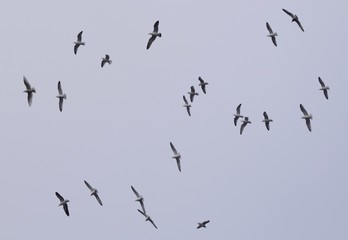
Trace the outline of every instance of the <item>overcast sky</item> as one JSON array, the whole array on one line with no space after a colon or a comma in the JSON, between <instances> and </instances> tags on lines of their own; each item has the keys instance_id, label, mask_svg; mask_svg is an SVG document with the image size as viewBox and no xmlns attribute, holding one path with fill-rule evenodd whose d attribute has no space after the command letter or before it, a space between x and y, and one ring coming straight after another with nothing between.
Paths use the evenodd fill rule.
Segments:
<instances>
[{"instance_id":1,"label":"overcast sky","mask_svg":"<svg viewBox=\"0 0 348 240\"><path fill-rule=\"evenodd\" d=\"M297 240L348 239L348 210L347 95L348 57L347 4L344 0L318 1L281 1L277 0L255 1L189 1L185 0L167 1L66 1L4 1L0 11L1 47L0 94L1 122L0 213L0 239L158 239L177 240L182 239ZM243 112L251 121L241 136L232 121L235 109L241 102ZM131 184L144 196L146 210L159 228L155 228L136 210L141 207L135 200ZM190 118L183 106L182 96L194 85L199 93L192 104ZM23 80L24 75L35 89L32 107L28 107ZM308 131L298 104L303 104L309 113L313 114L312 132ZM148 51L146 45L157 19L162 37L156 39ZM182 155L182 173L178 170L169 145L170 140ZM63 111L59 113L57 94L58 80L67 96ZM298 15L306 32L301 31L281 9L282 7ZM70 217L66 216L55 195L56 191L69 200ZM277 48L267 36L266 21L279 34ZM97 188L104 205L100 207L82 180ZM81 30L86 45L80 47L76 56L73 52L73 43ZM318 75L330 87L328 101L319 89ZM269 132L262 122L264 110L274 121ZM209 82L205 96L198 86L198 76ZM100 67L101 58L108 53L114 63ZM206 229L196 229L197 222L211 219Z\"/></svg>"}]
</instances>

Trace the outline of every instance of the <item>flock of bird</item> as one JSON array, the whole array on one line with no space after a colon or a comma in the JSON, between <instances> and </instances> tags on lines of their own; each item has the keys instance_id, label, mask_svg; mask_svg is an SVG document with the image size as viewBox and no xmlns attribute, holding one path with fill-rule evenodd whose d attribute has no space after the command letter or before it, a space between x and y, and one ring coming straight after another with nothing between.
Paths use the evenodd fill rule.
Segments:
<instances>
[{"instance_id":1,"label":"flock of bird","mask_svg":"<svg viewBox=\"0 0 348 240\"><path fill-rule=\"evenodd\" d=\"M139 202L141 207L142 208L137 210L145 217L145 221L149 221L157 230L157 227L154 222L145 209L144 200L143 196L138 193L132 185L131 188L136 197L135 201ZM237 126L239 118L241 118L240 134L242 134L246 126L251 123L248 117L241 114L241 108L242 104L239 104L234 115L234 125ZM191 105L194 101L195 97L199 95L194 86L191 86L188 93L190 102L187 100L185 95L183 95L184 104L183 107L185 107L189 116L191 116ZM150 48L157 37L161 37L163 35L159 31L159 21L156 21L154 25L153 30L149 35L151 35L147 44L146 49ZM30 107L32 105L33 95L37 91L31 85L24 75L23 79L26 89L24 92L27 93L27 100ZM300 109L303 114L302 119L305 120L308 130L311 131L311 126L312 114L308 113L304 106L300 103ZM62 113L63 107L63 102L67 97L62 88L60 80L58 83L58 95L56 96L59 100L59 109ZM174 146L172 142L170 142L170 146L173 152L172 158L176 160L177 166L180 173L181 171L181 155ZM60 202L58 206L62 206L66 215L69 216L68 204L69 200L64 198L56 191L56 195ZM98 203L103 206L102 202L98 194L98 190L92 187L88 182L84 180L85 184L90 191L90 195L95 197ZM82 41L83 30L77 36L77 40L74 44L74 54L76 55L80 46L85 46L85 42ZM300 29L304 32L304 29L297 15L293 14L285 9L282 10L292 18L292 22L296 22ZM274 45L277 46L276 37L279 35L273 31L268 21L266 24L269 33L267 36L271 38ZM328 99L328 94L329 86L325 85L325 84L320 77L318 79L321 86L319 90L323 91L325 98ZM262 121L269 132L270 129L270 123L273 121L264 110L263 115L264 119ZM204 81L201 77L198 77L199 82L199 86L204 94L206 94L206 90L208 83ZM107 53L102 59L101 63L101 67L104 67L105 63L111 64L112 61ZM205 228L210 221L206 220L198 223L197 229L201 228Z\"/></svg>"}]
</instances>

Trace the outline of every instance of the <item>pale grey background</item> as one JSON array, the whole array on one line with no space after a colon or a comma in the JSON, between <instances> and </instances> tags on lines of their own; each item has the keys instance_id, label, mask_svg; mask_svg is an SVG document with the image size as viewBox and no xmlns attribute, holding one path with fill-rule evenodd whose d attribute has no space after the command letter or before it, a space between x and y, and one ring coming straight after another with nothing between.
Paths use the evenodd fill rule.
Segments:
<instances>
[{"instance_id":1,"label":"pale grey background","mask_svg":"<svg viewBox=\"0 0 348 240\"><path fill-rule=\"evenodd\" d=\"M243 240L348 239L347 142L347 41L347 2L342 0L322 1L241 1L54 1L6 1L0 9L1 49L0 91L1 111L1 158L0 239L236 239ZM191 119L183 106L182 96L193 85L198 86L198 75L209 82L206 95L200 94L193 103ZM155 229L135 210L140 207L131 191L131 184L144 196L146 209L160 229ZM252 122L240 137L238 127L233 126L233 114L238 103L243 103L242 111ZM23 74L37 90L30 109L24 93ZM163 35L146 51L146 45L156 19L160 21L159 28ZM299 108L301 102L314 117L311 134L307 129ZM58 109L57 81L62 81L62 86L68 97L61 114ZM98 189L105 206L100 207L84 185L83 179ZM182 155L182 173L178 172L169 144L171 140ZM54 191L69 199L70 217L65 216ZM73 55L73 43L81 29L87 45L80 47L77 55ZM302 32L281 9L298 14L306 32ZM266 20L278 34L278 47L274 47L267 35ZM328 102L319 90L318 75L331 87ZM269 133L261 122L265 109L274 122ZM100 60L107 52L115 62L101 69ZM196 222L211 219L206 229L196 230Z\"/></svg>"}]
</instances>

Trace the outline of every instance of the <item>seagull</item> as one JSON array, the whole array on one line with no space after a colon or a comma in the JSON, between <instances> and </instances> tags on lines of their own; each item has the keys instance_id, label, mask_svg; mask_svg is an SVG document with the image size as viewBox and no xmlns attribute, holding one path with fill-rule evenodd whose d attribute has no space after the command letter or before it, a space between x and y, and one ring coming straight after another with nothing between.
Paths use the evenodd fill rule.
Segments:
<instances>
[{"instance_id":1,"label":"seagull","mask_svg":"<svg viewBox=\"0 0 348 240\"><path fill-rule=\"evenodd\" d=\"M301 118L306 120L306 124L309 131L311 131L311 125L310 121L313 117L312 118L312 114L308 114L306 110L303 106L304 105L300 104L300 108L302 112L305 115Z\"/></svg>"},{"instance_id":2,"label":"seagull","mask_svg":"<svg viewBox=\"0 0 348 240\"><path fill-rule=\"evenodd\" d=\"M146 213L144 205L144 200L143 196L138 193L134 188L135 187L131 186L132 191L133 191L137 198L135 201L138 201L141 205L143 211L146 215Z\"/></svg>"},{"instance_id":3,"label":"seagull","mask_svg":"<svg viewBox=\"0 0 348 240\"><path fill-rule=\"evenodd\" d=\"M138 209L139 212L144 216L145 216L146 220L144 221L150 221L157 230L157 227L153 221L150 216L149 216L144 212Z\"/></svg>"},{"instance_id":4,"label":"seagull","mask_svg":"<svg viewBox=\"0 0 348 240\"><path fill-rule=\"evenodd\" d=\"M198 229L204 227L202 228L206 228L206 223L207 225L210 221L211 220L206 220L208 221L205 221L201 223L199 221L197 228Z\"/></svg>"},{"instance_id":5,"label":"seagull","mask_svg":"<svg viewBox=\"0 0 348 240\"><path fill-rule=\"evenodd\" d=\"M285 9L281 9L286 13L292 18L292 22L296 22L302 31L304 32L304 30L301 24L297 15L293 14Z\"/></svg>"},{"instance_id":6,"label":"seagull","mask_svg":"<svg viewBox=\"0 0 348 240\"><path fill-rule=\"evenodd\" d=\"M268 22L266 22L266 26L269 32L269 36L268 34L267 36L272 38L272 41L275 46L277 46L276 37L277 36L279 35L275 32L274 33Z\"/></svg>"},{"instance_id":7,"label":"seagull","mask_svg":"<svg viewBox=\"0 0 348 240\"><path fill-rule=\"evenodd\" d=\"M243 130L247 124L251 124L251 121L249 121L248 117L244 117L244 120L241 121L243 122L240 129L240 136L242 134Z\"/></svg>"},{"instance_id":8,"label":"seagull","mask_svg":"<svg viewBox=\"0 0 348 240\"><path fill-rule=\"evenodd\" d=\"M67 203L70 201L68 199L64 199L58 192L55 192L56 196L59 198L60 202L60 205L59 203L58 207L62 205L63 205L63 208L67 216L69 216L69 212Z\"/></svg>"},{"instance_id":9,"label":"seagull","mask_svg":"<svg viewBox=\"0 0 348 240\"><path fill-rule=\"evenodd\" d=\"M240 103L236 109L236 114L234 114L235 118L234 119L234 125L237 126L237 122L240 117L242 117L244 116L240 114L240 111L241 105Z\"/></svg>"},{"instance_id":10,"label":"seagull","mask_svg":"<svg viewBox=\"0 0 348 240\"><path fill-rule=\"evenodd\" d=\"M77 51L80 45L85 45L85 42L80 41L82 40L82 35L83 31L81 31L77 36L77 41L73 43L75 44L74 48L74 52L76 56L77 52Z\"/></svg>"},{"instance_id":11,"label":"seagull","mask_svg":"<svg viewBox=\"0 0 348 240\"><path fill-rule=\"evenodd\" d=\"M88 188L89 188L91 192L91 196L94 195L100 205L103 206L101 199L100 199L98 194L98 190L92 187L91 186L88 182L84 180L84 182Z\"/></svg>"},{"instance_id":12,"label":"seagull","mask_svg":"<svg viewBox=\"0 0 348 240\"><path fill-rule=\"evenodd\" d=\"M107 63L110 65L112 62L112 60L111 60L109 55L107 54L105 54L105 58L102 58L101 66L103 69L104 64Z\"/></svg>"},{"instance_id":13,"label":"seagull","mask_svg":"<svg viewBox=\"0 0 348 240\"><path fill-rule=\"evenodd\" d=\"M58 85L58 92L59 94L55 97L58 98L59 98L59 109L61 113L63 109L63 102L65 98L66 100L66 95L67 94L63 93L61 86L61 82L59 80Z\"/></svg>"},{"instance_id":14,"label":"seagull","mask_svg":"<svg viewBox=\"0 0 348 240\"><path fill-rule=\"evenodd\" d=\"M180 165L181 154L177 152L177 151L171 141L170 144L172 150L174 154L172 157L173 158L176 160L179 171L181 172L181 163Z\"/></svg>"},{"instance_id":15,"label":"seagull","mask_svg":"<svg viewBox=\"0 0 348 240\"><path fill-rule=\"evenodd\" d=\"M206 93L206 85L208 85L208 82L204 82L204 80L200 77L198 77L198 79L200 82L199 86L201 86L202 90L204 93L205 95Z\"/></svg>"},{"instance_id":16,"label":"seagull","mask_svg":"<svg viewBox=\"0 0 348 240\"><path fill-rule=\"evenodd\" d=\"M185 96L183 96L183 99L185 103L183 106L187 108L186 109L188 113L189 116L191 116L190 112L190 108L191 106L188 102Z\"/></svg>"},{"instance_id":17,"label":"seagull","mask_svg":"<svg viewBox=\"0 0 348 240\"><path fill-rule=\"evenodd\" d=\"M199 94L195 92L195 90L194 86L191 86L191 91L187 93L190 95L190 101L193 102L194 98L194 96L198 96Z\"/></svg>"},{"instance_id":18,"label":"seagull","mask_svg":"<svg viewBox=\"0 0 348 240\"><path fill-rule=\"evenodd\" d=\"M26 86L26 90L23 92L26 92L28 94L27 97L28 102L29 106L30 107L32 103L33 93L36 93L36 89L33 87L31 87L30 83L28 81L25 76L23 78L25 86Z\"/></svg>"},{"instance_id":19,"label":"seagull","mask_svg":"<svg viewBox=\"0 0 348 240\"><path fill-rule=\"evenodd\" d=\"M271 119L270 120L266 112L264 112L263 115L264 116L264 120L261 121L264 122L267 129L267 130L271 130L270 129L269 123L274 121Z\"/></svg>"},{"instance_id":20,"label":"seagull","mask_svg":"<svg viewBox=\"0 0 348 240\"><path fill-rule=\"evenodd\" d=\"M156 21L155 25L154 23L154 28L153 32L149 33L149 35L151 35L150 39L148 41L147 45L147 49L149 49L153 42L156 38L156 37L160 37L162 36L161 33L158 33L158 29L159 21Z\"/></svg>"},{"instance_id":21,"label":"seagull","mask_svg":"<svg viewBox=\"0 0 348 240\"><path fill-rule=\"evenodd\" d=\"M328 98L328 90L330 89L328 85L327 87L320 77L318 77L319 82L321 86L322 87L318 90L322 90L326 98L327 100Z\"/></svg>"}]
</instances>

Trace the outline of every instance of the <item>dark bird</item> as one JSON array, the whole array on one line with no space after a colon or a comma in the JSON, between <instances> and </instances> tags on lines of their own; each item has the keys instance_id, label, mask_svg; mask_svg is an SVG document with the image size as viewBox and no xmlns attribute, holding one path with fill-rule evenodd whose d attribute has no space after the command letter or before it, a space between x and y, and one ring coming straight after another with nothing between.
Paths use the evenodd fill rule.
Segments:
<instances>
[{"instance_id":1,"label":"dark bird","mask_svg":"<svg viewBox=\"0 0 348 240\"><path fill-rule=\"evenodd\" d=\"M157 227L149 215L148 215L144 212L138 209L139 212L144 216L145 216L146 219L144 220L147 221L151 222L153 226L157 229Z\"/></svg>"},{"instance_id":2,"label":"dark bird","mask_svg":"<svg viewBox=\"0 0 348 240\"><path fill-rule=\"evenodd\" d=\"M204 93L205 95L206 93L206 85L208 85L208 82L204 82L204 80L200 77L198 77L198 79L200 82L199 86L201 86L202 90Z\"/></svg>"},{"instance_id":3,"label":"dark bird","mask_svg":"<svg viewBox=\"0 0 348 240\"><path fill-rule=\"evenodd\" d=\"M67 94L63 93L61 86L61 82L59 80L58 85L58 96L57 94L56 98L59 98L59 109L61 113L63 109L63 102L65 98L66 100L66 95Z\"/></svg>"},{"instance_id":4,"label":"dark bird","mask_svg":"<svg viewBox=\"0 0 348 240\"><path fill-rule=\"evenodd\" d=\"M156 37L160 37L162 36L160 32L159 34L158 31L159 21L156 21L155 25L154 23L154 28L153 32L149 33L149 35L151 35L150 39L149 39L147 44L147 48L148 50L151 46L153 42L156 38Z\"/></svg>"},{"instance_id":5,"label":"dark bird","mask_svg":"<svg viewBox=\"0 0 348 240\"><path fill-rule=\"evenodd\" d=\"M138 193L132 185L131 187L132 191L133 191L137 198L135 201L138 201L140 204L144 213L146 213L144 205L144 200L143 196Z\"/></svg>"},{"instance_id":6,"label":"dark bird","mask_svg":"<svg viewBox=\"0 0 348 240\"><path fill-rule=\"evenodd\" d=\"M98 190L92 187L88 182L84 180L84 182L91 192L91 196L94 195L96 199L101 206L103 206L102 202L98 194Z\"/></svg>"},{"instance_id":7,"label":"dark bird","mask_svg":"<svg viewBox=\"0 0 348 240\"><path fill-rule=\"evenodd\" d=\"M312 115L313 114L308 114L308 113L305 108L304 108L302 104L300 104L300 108L304 116L303 115L302 119L305 119L308 130L311 131L311 124L310 120L313 118Z\"/></svg>"},{"instance_id":8,"label":"dark bird","mask_svg":"<svg viewBox=\"0 0 348 240\"><path fill-rule=\"evenodd\" d=\"M173 158L176 160L178 168L178 169L181 173L181 164L180 162L181 158L181 154L177 151L171 141L170 144L172 150L174 154L172 157Z\"/></svg>"},{"instance_id":9,"label":"dark bird","mask_svg":"<svg viewBox=\"0 0 348 240\"><path fill-rule=\"evenodd\" d=\"M85 42L82 42L82 35L83 31L81 31L77 36L77 41L73 43L75 44L74 48L74 52L76 56L77 52L77 51L80 45L85 45Z\"/></svg>"},{"instance_id":10,"label":"dark bird","mask_svg":"<svg viewBox=\"0 0 348 240\"><path fill-rule=\"evenodd\" d=\"M241 104L239 104L236 109L236 114L234 114L235 118L234 119L234 125L237 126L237 122L239 118L243 117L244 116L240 114L240 112Z\"/></svg>"},{"instance_id":11,"label":"dark bird","mask_svg":"<svg viewBox=\"0 0 348 240\"><path fill-rule=\"evenodd\" d=\"M251 121L249 121L248 117L244 117L243 121L242 119L242 124L240 130L240 135L241 135L244 129L247 124L251 124Z\"/></svg>"},{"instance_id":12,"label":"dark bird","mask_svg":"<svg viewBox=\"0 0 348 240\"><path fill-rule=\"evenodd\" d=\"M187 112L189 116L191 116L190 111L191 106L188 102L185 96L186 95L183 95L183 99L185 103L183 106L186 107Z\"/></svg>"},{"instance_id":13,"label":"dark bird","mask_svg":"<svg viewBox=\"0 0 348 240\"><path fill-rule=\"evenodd\" d=\"M324 94L326 99L328 99L328 90L330 89L328 85L327 87L320 77L318 77L319 82L321 86L322 87L318 90L322 90Z\"/></svg>"},{"instance_id":14,"label":"dark bird","mask_svg":"<svg viewBox=\"0 0 348 240\"><path fill-rule=\"evenodd\" d=\"M302 31L304 32L304 30L301 24L297 15L293 14L285 9L281 9L292 18L292 22L296 22Z\"/></svg>"},{"instance_id":15,"label":"dark bird","mask_svg":"<svg viewBox=\"0 0 348 240\"><path fill-rule=\"evenodd\" d=\"M59 203L58 207L62 205L65 212L67 216L69 216L69 212L67 203L70 201L68 199L64 199L58 192L55 192L56 195L60 201L60 205Z\"/></svg>"},{"instance_id":16,"label":"dark bird","mask_svg":"<svg viewBox=\"0 0 348 240\"><path fill-rule=\"evenodd\" d=\"M264 119L261 121L264 122L267 129L268 130L270 130L270 122L274 122L273 121L271 118L270 120L266 112L263 113Z\"/></svg>"},{"instance_id":17,"label":"dark bird","mask_svg":"<svg viewBox=\"0 0 348 240\"><path fill-rule=\"evenodd\" d=\"M197 228L198 229L204 227L202 228L206 228L206 223L207 225L210 221L211 220L206 220L208 221L205 221L201 223L199 221Z\"/></svg>"},{"instance_id":18,"label":"dark bird","mask_svg":"<svg viewBox=\"0 0 348 240\"><path fill-rule=\"evenodd\" d=\"M269 32L270 33L266 36L271 37L272 41L275 46L277 46L276 37L277 36L279 35L275 32L274 33L268 22L266 22L266 26Z\"/></svg>"},{"instance_id":19,"label":"dark bird","mask_svg":"<svg viewBox=\"0 0 348 240\"><path fill-rule=\"evenodd\" d=\"M24 75L23 80L26 87L26 89L27 90L23 91L27 93L27 98L29 106L30 107L32 103L33 93L36 93L36 90L33 86L32 88L30 84Z\"/></svg>"},{"instance_id":20,"label":"dark bird","mask_svg":"<svg viewBox=\"0 0 348 240\"><path fill-rule=\"evenodd\" d=\"M199 94L196 92L195 91L194 85L193 87L192 85L190 89L191 89L191 91L187 93L190 95L190 101L193 102L194 98L194 96L198 96Z\"/></svg>"},{"instance_id":21,"label":"dark bird","mask_svg":"<svg viewBox=\"0 0 348 240\"><path fill-rule=\"evenodd\" d=\"M111 60L109 55L107 54L105 54L105 58L102 58L101 67L102 67L102 69L106 62L107 63L110 65L112 62L112 60Z\"/></svg>"}]
</instances>

